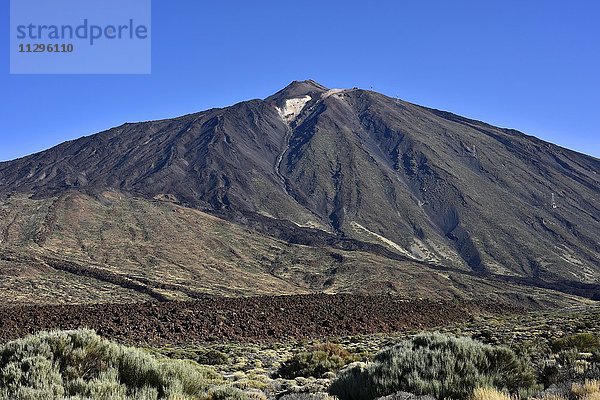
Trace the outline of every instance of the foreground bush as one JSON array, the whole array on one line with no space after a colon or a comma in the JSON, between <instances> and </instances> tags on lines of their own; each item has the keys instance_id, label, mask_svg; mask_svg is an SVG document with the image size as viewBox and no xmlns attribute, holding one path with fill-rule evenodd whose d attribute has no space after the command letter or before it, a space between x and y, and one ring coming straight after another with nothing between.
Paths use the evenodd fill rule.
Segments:
<instances>
[{"instance_id":1,"label":"foreground bush","mask_svg":"<svg viewBox=\"0 0 600 400\"><path fill-rule=\"evenodd\" d=\"M333 372L337 371L346 365L357 359L340 345L329 343L315 345L311 351L302 352L295 355L290 359L284 362L276 373L276 376L288 379L292 379L298 377L321 377L327 372Z\"/></svg>"},{"instance_id":2,"label":"foreground bush","mask_svg":"<svg viewBox=\"0 0 600 400\"><path fill-rule=\"evenodd\" d=\"M378 353L372 363L354 365L342 371L330 387L330 392L343 400L368 400L402 391L425 395L431 395L437 398L468 399L476 387L490 387L514 393L532 388L536 384L532 370L515 355L510 349L482 344L471 339L450 337L437 334L418 335Z\"/></svg>"},{"instance_id":3,"label":"foreground bush","mask_svg":"<svg viewBox=\"0 0 600 400\"><path fill-rule=\"evenodd\" d=\"M201 398L206 397L208 388L214 384L221 382L221 377L214 370L191 361L158 359L138 349L122 346L101 338L90 330L44 333L11 342L0 347L0 400L32 399L48 400L67 398L105 399L109 400L130 399L150 400L171 398L182 399Z\"/></svg>"}]
</instances>

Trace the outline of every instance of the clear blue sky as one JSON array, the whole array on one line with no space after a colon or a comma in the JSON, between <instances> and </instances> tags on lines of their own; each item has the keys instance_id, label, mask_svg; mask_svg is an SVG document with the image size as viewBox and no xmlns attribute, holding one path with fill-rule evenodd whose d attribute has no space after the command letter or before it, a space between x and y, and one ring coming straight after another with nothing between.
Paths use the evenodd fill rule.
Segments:
<instances>
[{"instance_id":1,"label":"clear blue sky","mask_svg":"<svg viewBox=\"0 0 600 400\"><path fill-rule=\"evenodd\" d=\"M459 1L380 1L368 3L361 1L238 1L154 0L152 16L152 75L9 75L8 46L9 7L7 1L2 1L0 51L4 67L0 77L0 160L7 160L42 150L64 141L93 133L127 122L165 118L269 95L294 80L313 79L329 87L372 87L378 91L420 104L446 110L501 126L514 128L569 148L600 157L600 3L595 1Z\"/></svg>"}]
</instances>

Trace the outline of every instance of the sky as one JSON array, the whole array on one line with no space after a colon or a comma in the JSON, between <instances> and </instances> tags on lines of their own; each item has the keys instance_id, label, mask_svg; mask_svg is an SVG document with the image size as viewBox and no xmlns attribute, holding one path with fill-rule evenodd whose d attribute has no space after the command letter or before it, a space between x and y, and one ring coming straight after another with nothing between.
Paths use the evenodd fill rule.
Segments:
<instances>
[{"instance_id":1,"label":"sky","mask_svg":"<svg viewBox=\"0 0 600 400\"><path fill-rule=\"evenodd\" d=\"M469 1L387 1L368 2L351 0L289 1L244 1L152 0L152 73L144 75L9 75L9 1L3 1L0 10L0 60L3 66L0 76L0 160L9 160L46 149L64 141L95 133L123 123L167 118L255 98L264 98L295 80L312 79L330 88L363 87L415 103L452 112L503 127L514 128L540 138L600 158L600 1L511 0Z\"/></svg>"}]
</instances>

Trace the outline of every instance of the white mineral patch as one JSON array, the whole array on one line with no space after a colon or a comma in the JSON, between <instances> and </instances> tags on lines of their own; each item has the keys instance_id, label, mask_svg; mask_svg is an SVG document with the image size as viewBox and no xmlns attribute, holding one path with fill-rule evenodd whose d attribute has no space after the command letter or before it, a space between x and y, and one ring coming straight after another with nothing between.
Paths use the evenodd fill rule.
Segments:
<instances>
[{"instance_id":1,"label":"white mineral patch","mask_svg":"<svg viewBox=\"0 0 600 400\"><path fill-rule=\"evenodd\" d=\"M356 227L366 232L399 252L404 255L410 258L417 259L411 253L398 244L389 239L370 230L357 222L354 221L350 223Z\"/></svg>"},{"instance_id":2,"label":"white mineral patch","mask_svg":"<svg viewBox=\"0 0 600 400\"><path fill-rule=\"evenodd\" d=\"M277 110L282 119L288 124L292 122L299 114L302 110L308 101L312 99L310 95L306 95L306 96L299 98L286 99L283 108L276 107Z\"/></svg>"}]
</instances>

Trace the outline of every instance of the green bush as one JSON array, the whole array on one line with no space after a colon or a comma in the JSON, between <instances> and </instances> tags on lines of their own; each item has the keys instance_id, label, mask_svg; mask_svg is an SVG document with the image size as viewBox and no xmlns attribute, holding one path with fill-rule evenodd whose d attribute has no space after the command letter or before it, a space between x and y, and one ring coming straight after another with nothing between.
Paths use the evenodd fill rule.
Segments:
<instances>
[{"instance_id":1,"label":"green bush","mask_svg":"<svg viewBox=\"0 0 600 400\"><path fill-rule=\"evenodd\" d=\"M337 371L346 365L356 360L356 357L347 351L340 345L329 343L315 345L310 351L301 352L295 355L290 359L282 363L275 375L282 378L291 379L298 377L320 377L327 372L333 372Z\"/></svg>"},{"instance_id":2,"label":"green bush","mask_svg":"<svg viewBox=\"0 0 600 400\"><path fill-rule=\"evenodd\" d=\"M226 386L221 387L216 387L210 390L207 395L206 400L250 400L250 397L246 393L239 389Z\"/></svg>"},{"instance_id":3,"label":"green bush","mask_svg":"<svg viewBox=\"0 0 600 400\"><path fill-rule=\"evenodd\" d=\"M600 337L590 333L582 333L568 336L555 340L552 344L552 349L554 353L558 353L562 351L574 349L578 350L580 352L587 352L591 353L600 350Z\"/></svg>"},{"instance_id":4,"label":"green bush","mask_svg":"<svg viewBox=\"0 0 600 400\"><path fill-rule=\"evenodd\" d=\"M434 334L420 335L379 352L372 363L354 365L340 372L330 388L330 393L336 395L342 400L368 400L402 391L423 395L431 395L438 398L468 399L476 387L492 387L514 393L532 388L535 384L534 375L531 368L519 359L512 350L480 343L468 338L457 338Z\"/></svg>"},{"instance_id":5,"label":"green bush","mask_svg":"<svg viewBox=\"0 0 600 400\"><path fill-rule=\"evenodd\" d=\"M67 397L101 399L129 399L152 400L172 397L181 399L204 396L211 385L222 381L220 375L214 370L191 361L160 359L138 349L122 346L101 338L91 330L80 330L37 334L0 346L0 399L40 399L49 400Z\"/></svg>"},{"instance_id":6,"label":"green bush","mask_svg":"<svg viewBox=\"0 0 600 400\"><path fill-rule=\"evenodd\" d=\"M157 353L171 358L180 359L186 359L195 361L199 364L204 365L224 365L228 364L229 360L228 356L224 353L214 349L194 348L190 349L172 348L166 348L153 351Z\"/></svg>"},{"instance_id":7,"label":"green bush","mask_svg":"<svg viewBox=\"0 0 600 400\"><path fill-rule=\"evenodd\" d=\"M226 354L217 350L206 350L205 352L201 352L197 354L196 360L199 364L210 365L225 365L229 363L229 359Z\"/></svg>"}]
</instances>

